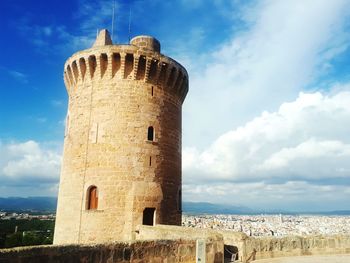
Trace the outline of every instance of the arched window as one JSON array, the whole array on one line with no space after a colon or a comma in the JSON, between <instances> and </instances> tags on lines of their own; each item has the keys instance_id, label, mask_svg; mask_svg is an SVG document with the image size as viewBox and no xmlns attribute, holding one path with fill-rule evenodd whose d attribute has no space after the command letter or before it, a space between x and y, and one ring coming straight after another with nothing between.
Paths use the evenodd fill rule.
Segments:
<instances>
[{"instance_id":1,"label":"arched window","mask_svg":"<svg viewBox=\"0 0 350 263\"><path fill-rule=\"evenodd\" d=\"M88 188L87 193L87 210L96 210L98 206L98 190L96 186L92 186Z\"/></svg>"},{"instance_id":2,"label":"arched window","mask_svg":"<svg viewBox=\"0 0 350 263\"><path fill-rule=\"evenodd\" d=\"M147 139L150 141L154 141L154 129L151 125L150 127L148 127Z\"/></svg>"}]
</instances>

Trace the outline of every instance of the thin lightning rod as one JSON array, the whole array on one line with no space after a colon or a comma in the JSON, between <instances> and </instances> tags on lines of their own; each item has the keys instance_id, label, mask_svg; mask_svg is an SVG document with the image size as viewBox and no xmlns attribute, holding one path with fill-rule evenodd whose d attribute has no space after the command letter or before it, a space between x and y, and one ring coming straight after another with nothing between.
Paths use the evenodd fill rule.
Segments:
<instances>
[{"instance_id":1,"label":"thin lightning rod","mask_svg":"<svg viewBox=\"0 0 350 263\"><path fill-rule=\"evenodd\" d=\"M128 34L128 38L130 39L128 39L130 43L131 35L131 8L130 6L129 13L129 23Z\"/></svg>"},{"instance_id":2,"label":"thin lightning rod","mask_svg":"<svg viewBox=\"0 0 350 263\"><path fill-rule=\"evenodd\" d=\"M113 1L113 7L112 11L113 9L112 14L112 31L111 29L112 33L111 31L112 35L112 41L113 43L114 31L114 24L115 10L115 1Z\"/></svg>"}]
</instances>

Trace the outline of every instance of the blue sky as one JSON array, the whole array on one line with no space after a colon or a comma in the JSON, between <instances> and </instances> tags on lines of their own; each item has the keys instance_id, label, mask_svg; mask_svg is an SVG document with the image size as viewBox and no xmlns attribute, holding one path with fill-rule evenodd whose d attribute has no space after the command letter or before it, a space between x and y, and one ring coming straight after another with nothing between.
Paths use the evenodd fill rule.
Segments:
<instances>
[{"instance_id":1,"label":"blue sky","mask_svg":"<svg viewBox=\"0 0 350 263\"><path fill-rule=\"evenodd\" d=\"M187 68L190 78L190 90L183 107L183 188L184 200L226 203L264 209L319 210L349 209L350 185L350 59L349 1L344 0L254 0L248 1L224 0L120 1L116 2L116 19L113 39L115 43L128 43L129 13L131 9L131 37L142 34L153 35L161 41L163 53L177 60ZM76 51L91 47L98 29L111 28L112 1L75 0L69 1L48 1L2 0L0 12L2 40L0 46L2 53L0 61L0 196L21 196L56 195L58 183L67 101L62 75L64 61Z\"/></svg>"}]
</instances>

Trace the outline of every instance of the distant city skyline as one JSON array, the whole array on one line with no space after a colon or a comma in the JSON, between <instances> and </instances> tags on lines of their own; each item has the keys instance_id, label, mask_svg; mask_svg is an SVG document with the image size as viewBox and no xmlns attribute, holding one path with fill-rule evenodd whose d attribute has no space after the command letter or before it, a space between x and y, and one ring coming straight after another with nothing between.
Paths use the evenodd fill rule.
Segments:
<instances>
[{"instance_id":1,"label":"distant city skyline","mask_svg":"<svg viewBox=\"0 0 350 263\"><path fill-rule=\"evenodd\" d=\"M350 48L349 20L350 16L350 2L345 0L289 0L281 1L259 0L239 1L221 0L127 1L116 1L114 43L127 43L130 36L152 35L160 41L163 53L177 60L189 71L190 89L184 104L183 115L183 201L190 201L229 204L257 209L277 209L295 211L349 210L350 187ZM91 47L98 28L111 30L113 1L98 0L48 1L3 0L0 12L2 33L0 71L0 197L13 196L57 196L67 100L62 74L64 61L76 51ZM129 37L129 18L131 8L131 34Z\"/></svg>"},{"instance_id":2,"label":"distant city skyline","mask_svg":"<svg viewBox=\"0 0 350 263\"><path fill-rule=\"evenodd\" d=\"M249 236L276 236L280 237L293 236L322 235L346 235L350 233L350 229L349 225L350 221L350 216L319 216L315 215L311 216L295 215L185 215L183 217L183 226L188 227L205 228L225 230L229 230L239 232L243 232Z\"/></svg>"}]
</instances>

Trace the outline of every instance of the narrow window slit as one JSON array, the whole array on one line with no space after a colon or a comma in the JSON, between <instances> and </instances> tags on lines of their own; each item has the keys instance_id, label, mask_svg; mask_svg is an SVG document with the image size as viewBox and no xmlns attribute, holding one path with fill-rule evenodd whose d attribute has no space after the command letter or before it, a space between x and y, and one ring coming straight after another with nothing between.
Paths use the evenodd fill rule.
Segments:
<instances>
[{"instance_id":1,"label":"narrow window slit","mask_svg":"<svg viewBox=\"0 0 350 263\"><path fill-rule=\"evenodd\" d=\"M154 141L154 129L151 125L149 128L148 126L148 130L147 137L148 141Z\"/></svg>"}]
</instances>

